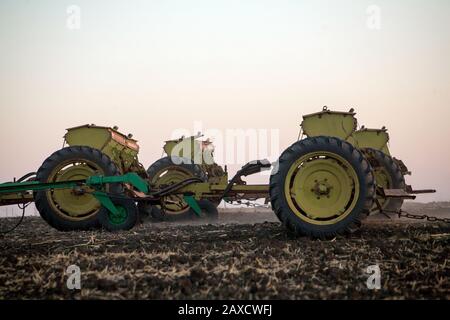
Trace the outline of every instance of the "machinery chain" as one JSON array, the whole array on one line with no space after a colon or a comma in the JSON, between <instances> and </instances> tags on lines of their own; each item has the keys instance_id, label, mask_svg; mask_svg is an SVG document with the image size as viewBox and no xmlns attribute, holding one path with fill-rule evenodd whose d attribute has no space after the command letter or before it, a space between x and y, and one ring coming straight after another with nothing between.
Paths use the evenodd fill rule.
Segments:
<instances>
[{"instance_id":1,"label":"machinery chain","mask_svg":"<svg viewBox=\"0 0 450 320\"><path fill-rule=\"evenodd\" d=\"M439 222L450 223L450 218L441 218L433 216L429 216L425 214L424 215L412 214L403 210L395 211L391 211L385 210L382 212L388 213L392 213L397 214L399 218L403 217L404 218L419 220L425 220L431 222Z\"/></svg>"},{"instance_id":2,"label":"machinery chain","mask_svg":"<svg viewBox=\"0 0 450 320\"><path fill-rule=\"evenodd\" d=\"M441 218L433 216L429 216L425 214L424 215L412 214L403 210L398 211L391 211L385 210L382 212L387 213L392 213L396 214L400 218L405 218L419 220L425 220L429 222L439 222L450 223L450 218ZM270 204L264 205L258 204L260 203L252 202L248 201L244 202L241 200L237 200L233 202L226 201L227 204L234 205L246 205L247 207L264 208L271 208Z\"/></svg>"},{"instance_id":3,"label":"machinery chain","mask_svg":"<svg viewBox=\"0 0 450 320\"><path fill-rule=\"evenodd\" d=\"M441 222L450 223L450 218L441 218L433 216L424 215L420 215L412 214L401 210L397 213L399 217L403 217L411 219L421 220L425 219L430 222Z\"/></svg>"}]
</instances>

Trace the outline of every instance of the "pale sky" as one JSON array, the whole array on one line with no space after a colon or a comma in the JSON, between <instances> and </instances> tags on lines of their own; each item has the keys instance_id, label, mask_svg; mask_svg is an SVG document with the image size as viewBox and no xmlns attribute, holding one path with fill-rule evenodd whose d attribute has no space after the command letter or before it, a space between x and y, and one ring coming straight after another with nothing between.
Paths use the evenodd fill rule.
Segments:
<instances>
[{"instance_id":1,"label":"pale sky","mask_svg":"<svg viewBox=\"0 0 450 320\"><path fill-rule=\"evenodd\" d=\"M0 182L37 169L47 156L60 148L66 128L82 124L116 125L139 140L141 148L140 160L146 167L161 157L163 141L170 138L174 130L181 128L193 129L194 121L201 121L205 129L280 129L280 152L296 140L302 115L320 110L323 105L340 110L356 109L359 123L371 127L387 126L391 136L390 146L393 155L405 162L413 174L407 181L417 188L437 188L439 193L419 197L419 201L450 200L450 0L328 1L260 1L203 0L179 1L63 1L1 0L0 5L0 144L3 150L0 159ZM67 7L74 4L81 9L81 27L78 31L67 28ZM380 30L369 29L367 9L372 4L381 9Z\"/></svg>"}]
</instances>

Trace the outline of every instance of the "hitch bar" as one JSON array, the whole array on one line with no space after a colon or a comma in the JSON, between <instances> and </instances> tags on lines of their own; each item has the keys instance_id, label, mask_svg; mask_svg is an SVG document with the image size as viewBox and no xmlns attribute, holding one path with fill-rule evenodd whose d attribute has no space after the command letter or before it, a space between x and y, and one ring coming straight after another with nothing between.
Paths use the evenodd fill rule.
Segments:
<instances>
[{"instance_id":1,"label":"hitch bar","mask_svg":"<svg viewBox=\"0 0 450 320\"><path fill-rule=\"evenodd\" d=\"M407 185L406 188L406 192L410 193L411 194L421 194L430 193L434 193L437 191L434 189L425 189L413 190L411 186L409 185Z\"/></svg>"},{"instance_id":2,"label":"hitch bar","mask_svg":"<svg viewBox=\"0 0 450 320\"><path fill-rule=\"evenodd\" d=\"M431 189L413 190L411 186L407 185L404 189L388 189L380 188L381 193L384 197L389 198L394 198L411 199L413 200L417 197L414 195L419 194L430 193L434 193L437 191L433 189Z\"/></svg>"}]
</instances>

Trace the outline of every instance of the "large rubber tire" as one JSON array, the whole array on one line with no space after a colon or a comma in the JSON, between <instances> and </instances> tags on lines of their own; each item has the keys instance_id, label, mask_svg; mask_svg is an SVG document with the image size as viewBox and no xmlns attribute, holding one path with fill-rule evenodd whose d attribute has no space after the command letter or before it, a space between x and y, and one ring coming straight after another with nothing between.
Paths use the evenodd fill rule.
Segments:
<instances>
[{"instance_id":1,"label":"large rubber tire","mask_svg":"<svg viewBox=\"0 0 450 320\"><path fill-rule=\"evenodd\" d=\"M357 230L360 226L362 221L369 213L373 203L375 195L375 182L371 167L369 163L361 152L349 143L340 139L332 137L318 136L298 141L285 150L280 157L278 163L274 168L270 180L270 196L272 207L275 213L284 226L290 231L296 235L304 235L316 238L329 238L341 234L351 233ZM285 192L285 183L290 169L299 159L312 153L319 153L321 152L336 155L344 159L353 168L359 184L359 195L355 201L355 205L349 209L349 213L342 219L335 223L325 224L316 224L310 223L299 217L290 207Z\"/></svg>"},{"instance_id":2,"label":"large rubber tire","mask_svg":"<svg viewBox=\"0 0 450 320\"><path fill-rule=\"evenodd\" d=\"M195 217L200 219L204 219L208 221L213 222L218 220L218 211L217 206L214 202L204 199L198 201L198 204L201 209L202 213L201 211L200 217L194 213Z\"/></svg>"},{"instance_id":3,"label":"large rubber tire","mask_svg":"<svg viewBox=\"0 0 450 320\"><path fill-rule=\"evenodd\" d=\"M36 180L42 183L51 182L49 181L50 176L57 167L63 163L69 161L82 159L94 163L102 170L104 175L109 176L119 175L120 171L108 156L96 149L85 146L72 146L61 149L55 152L45 160L37 172ZM51 226L60 231L84 230L94 229L100 227L98 216L108 210L103 207L99 208L96 213L81 220L73 220L57 212L49 202L47 195L50 191L49 190L35 192L34 197L35 204L42 218ZM109 184L107 187L109 193L121 193L123 189L120 184Z\"/></svg>"},{"instance_id":4,"label":"large rubber tire","mask_svg":"<svg viewBox=\"0 0 450 320\"><path fill-rule=\"evenodd\" d=\"M151 185L157 183L157 177L160 173L174 168L183 171L187 176L192 177L196 177L206 181L207 179L206 173L203 171L200 165L191 163L191 161L187 159L175 159L176 164L172 161L171 157L165 157L158 160L149 167L147 171ZM183 220L192 219L194 213L191 209L187 207L179 212L173 212L166 210L166 214L162 215L159 206L152 206L151 214L153 218L158 221L179 221Z\"/></svg>"},{"instance_id":5,"label":"large rubber tire","mask_svg":"<svg viewBox=\"0 0 450 320\"><path fill-rule=\"evenodd\" d=\"M365 148L361 150L366 154L366 157L369 161L375 172L375 182L378 184L376 180L377 174L377 170L381 169L384 170L385 174L389 175L391 181L388 186L388 188L393 189L405 189L406 184L404 176L400 167L394 159L390 156L382 152L382 151L370 148ZM401 208L404 200L402 199L386 198L381 206L383 210L390 211L398 212ZM379 213L380 211L378 207L375 204L372 208L371 213Z\"/></svg>"}]
</instances>

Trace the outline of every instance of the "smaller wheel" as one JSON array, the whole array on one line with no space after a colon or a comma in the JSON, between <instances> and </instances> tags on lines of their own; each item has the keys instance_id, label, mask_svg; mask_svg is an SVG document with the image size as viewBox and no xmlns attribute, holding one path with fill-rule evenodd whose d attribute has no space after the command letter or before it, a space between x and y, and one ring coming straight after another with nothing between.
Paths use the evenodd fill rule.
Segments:
<instances>
[{"instance_id":1,"label":"smaller wheel","mask_svg":"<svg viewBox=\"0 0 450 320\"><path fill-rule=\"evenodd\" d=\"M374 173L376 185L388 189L405 189L405 180L400 167L392 157L378 150L370 148L364 148L362 151L372 166ZM377 199L383 210L396 212L400 210L403 203L403 199L384 198L377 196ZM375 204L371 209L371 213L379 213L379 207Z\"/></svg>"},{"instance_id":2,"label":"smaller wheel","mask_svg":"<svg viewBox=\"0 0 450 320\"><path fill-rule=\"evenodd\" d=\"M139 215L144 217L148 217L151 216L152 206L150 204L139 202L137 206L138 207Z\"/></svg>"},{"instance_id":3,"label":"smaller wheel","mask_svg":"<svg viewBox=\"0 0 450 320\"><path fill-rule=\"evenodd\" d=\"M216 205L212 202L208 200L204 199L202 199L197 202L200 208L201 208L201 212L199 216L191 209L192 213L195 218L204 219L210 221L214 221L218 219L218 210Z\"/></svg>"},{"instance_id":4,"label":"smaller wheel","mask_svg":"<svg viewBox=\"0 0 450 320\"><path fill-rule=\"evenodd\" d=\"M137 206L138 212L138 223L143 223L147 221L152 219L152 215L151 213L153 209L153 206L147 203L142 202L138 202Z\"/></svg>"},{"instance_id":5,"label":"smaller wheel","mask_svg":"<svg viewBox=\"0 0 450 320\"><path fill-rule=\"evenodd\" d=\"M99 219L101 226L105 229L109 231L130 230L135 226L138 220L138 210L136 205L133 200L123 199L113 199L112 201L115 205L119 212L119 214L114 214L108 210L103 210L101 215L99 215Z\"/></svg>"},{"instance_id":6,"label":"smaller wheel","mask_svg":"<svg viewBox=\"0 0 450 320\"><path fill-rule=\"evenodd\" d=\"M150 211L149 212L151 216L156 222L160 222L168 220L166 215L163 212L159 206L152 206Z\"/></svg>"},{"instance_id":7,"label":"smaller wheel","mask_svg":"<svg viewBox=\"0 0 450 320\"><path fill-rule=\"evenodd\" d=\"M151 185L158 188L177 183L189 178L196 177L206 181L207 179L206 173L203 171L200 165L191 163L190 159L186 159L167 157L165 157L158 160L149 167L147 171ZM162 214L159 206L152 206L151 216L156 220L167 221L178 221L192 218L192 213L188 205L184 200L182 195L169 195L163 199L165 205L164 209L165 213ZM175 164L173 160L177 160Z\"/></svg>"}]
</instances>

